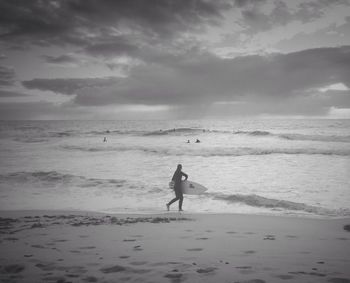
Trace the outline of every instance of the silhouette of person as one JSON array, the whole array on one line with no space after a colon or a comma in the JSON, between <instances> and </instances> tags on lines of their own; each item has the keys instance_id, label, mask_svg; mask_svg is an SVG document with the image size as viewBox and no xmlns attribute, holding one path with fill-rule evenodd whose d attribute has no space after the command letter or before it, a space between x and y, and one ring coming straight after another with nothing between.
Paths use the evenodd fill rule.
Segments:
<instances>
[{"instance_id":1,"label":"silhouette of person","mask_svg":"<svg viewBox=\"0 0 350 283\"><path fill-rule=\"evenodd\" d=\"M200 140L198 139L197 138L195 143L200 143Z\"/></svg>"},{"instance_id":2,"label":"silhouette of person","mask_svg":"<svg viewBox=\"0 0 350 283\"><path fill-rule=\"evenodd\" d=\"M182 165L178 163L176 171L175 170L174 174L172 178L172 181L174 181L174 186L175 196L177 196L168 203L166 205L168 212L170 209L170 205L175 202L178 201L179 201L179 211L183 211L182 208L183 198L183 194L181 186L182 176L184 176L186 181L188 179L188 175L181 171L182 169Z\"/></svg>"},{"instance_id":3,"label":"silhouette of person","mask_svg":"<svg viewBox=\"0 0 350 283\"><path fill-rule=\"evenodd\" d=\"M188 140L187 143L190 143L190 140Z\"/></svg>"},{"instance_id":4,"label":"silhouette of person","mask_svg":"<svg viewBox=\"0 0 350 283\"><path fill-rule=\"evenodd\" d=\"M107 142L107 140L105 136L103 142Z\"/></svg>"}]
</instances>

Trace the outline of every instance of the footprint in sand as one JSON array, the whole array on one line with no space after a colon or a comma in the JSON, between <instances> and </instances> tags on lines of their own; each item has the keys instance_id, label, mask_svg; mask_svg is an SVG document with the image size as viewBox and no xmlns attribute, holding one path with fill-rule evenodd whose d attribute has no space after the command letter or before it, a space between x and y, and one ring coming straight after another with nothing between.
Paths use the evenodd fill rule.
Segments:
<instances>
[{"instance_id":1,"label":"footprint in sand","mask_svg":"<svg viewBox=\"0 0 350 283\"><path fill-rule=\"evenodd\" d=\"M79 249L84 249L82 250L90 249L94 249L97 247L93 246L86 246L84 247L79 247Z\"/></svg>"},{"instance_id":2,"label":"footprint in sand","mask_svg":"<svg viewBox=\"0 0 350 283\"><path fill-rule=\"evenodd\" d=\"M135 245L133 249L136 251L142 251L143 250L140 245L137 245L136 247Z\"/></svg>"},{"instance_id":3,"label":"footprint in sand","mask_svg":"<svg viewBox=\"0 0 350 283\"><path fill-rule=\"evenodd\" d=\"M183 274L179 273L169 273L164 276L165 278L174 279L179 279L181 278Z\"/></svg>"},{"instance_id":4,"label":"footprint in sand","mask_svg":"<svg viewBox=\"0 0 350 283\"><path fill-rule=\"evenodd\" d=\"M233 283L265 283L267 282L261 279L250 279L252 280L240 281L236 281Z\"/></svg>"},{"instance_id":5,"label":"footprint in sand","mask_svg":"<svg viewBox=\"0 0 350 283\"><path fill-rule=\"evenodd\" d=\"M39 264L34 265L38 268L44 271L52 271L56 269L56 266L52 263L43 264L41 263L37 263Z\"/></svg>"},{"instance_id":6,"label":"footprint in sand","mask_svg":"<svg viewBox=\"0 0 350 283\"><path fill-rule=\"evenodd\" d=\"M81 276L78 274L68 274L65 276L72 278L78 278Z\"/></svg>"},{"instance_id":7,"label":"footprint in sand","mask_svg":"<svg viewBox=\"0 0 350 283\"><path fill-rule=\"evenodd\" d=\"M107 274L110 273L115 273L125 271L126 269L125 267L117 265L110 267L101 268L100 271Z\"/></svg>"},{"instance_id":8,"label":"footprint in sand","mask_svg":"<svg viewBox=\"0 0 350 283\"><path fill-rule=\"evenodd\" d=\"M208 268L203 268L197 269L197 273L203 273L201 274L206 273L210 273L215 271L216 270L218 269L214 267L206 267Z\"/></svg>"},{"instance_id":9,"label":"footprint in sand","mask_svg":"<svg viewBox=\"0 0 350 283\"><path fill-rule=\"evenodd\" d=\"M86 282L98 282L98 279L96 277L92 276L89 276L82 279L82 280Z\"/></svg>"},{"instance_id":10,"label":"footprint in sand","mask_svg":"<svg viewBox=\"0 0 350 283\"><path fill-rule=\"evenodd\" d=\"M273 235L265 235L264 240L275 240L275 236Z\"/></svg>"},{"instance_id":11,"label":"footprint in sand","mask_svg":"<svg viewBox=\"0 0 350 283\"><path fill-rule=\"evenodd\" d=\"M246 254L254 254L257 252L253 250L248 250L243 252Z\"/></svg>"},{"instance_id":12,"label":"footprint in sand","mask_svg":"<svg viewBox=\"0 0 350 283\"><path fill-rule=\"evenodd\" d=\"M135 239L124 239L123 242L134 242L137 240Z\"/></svg>"},{"instance_id":13,"label":"footprint in sand","mask_svg":"<svg viewBox=\"0 0 350 283\"><path fill-rule=\"evenodd\" d=\"M276 275L275 277L280 279L285 280L293 279L295 277L291 275L280 274L282 275Z\"/></svg>"},{"instance_id":14,"label":"footprint in sand","mask_svg":"<svg viewBox=\"0 0 350 283\"><path fill-rule=\"evenodd\" d=\"M315 272L310 272L300 271L296 271L294 272L289 272L287 273L293 274L300 275L298 274L306 275L310 275L320 277L325 277L326 275L326 274Z\"/></svg>"},{"instance_id":15,"label":"footprint in sand","mask_svg":"<svg viewBox=\"0 0 350 283\"><path fill-rule=\"evenodd\" d=\"M135 262L130 262L130 265L133 265L138 266L147 264L147 261L133 261Z\"/></svg>"},{"instance_id":16,"label":"footprint in sand","mask_svg":"<svg viewBox=\"0 0 350 283\"><path fill-rule=\"evenodd\" d=\"M31 245L31 247L43 249L45 249L45 247L41 245Z\"/></svg>"},{"instance_id":17,"label":"footprint in sand","mask_svg":"<svg viewBox=\"0 0 350 283\"><path fill-rule=\"evenodd\" d=\"M329 282L334 283L350 283L350 279L344 278L331 278L327 281Z\"/></svg>"},{"instance_id":18,"label":"footprint in sand","mask_svg":"<svg viewBox=\"0 0 350 283\"><path fill-rule=\"evenodd\" d=\"M238 269L242 269L247 270L248 269L252 269L252 266L238 266L234 268Z\"/></svg>"},{"instance_id":19,"label":"footprint in sand","mask_svg":"<svg viewBox=\"0 0 350 283\"><path fill-rule=\"evenodd\" d=\"M130 257L131 256L127 256L123 255L125 256L119 256L120 259L126 259Z\"/></svg>"},{"instance_id":20,"label":"footprint in sand","mask_svg":"<svg viewBox=\"0 0 350 283\"><path fill-rule=\"evenodd\" d=\"M16 274L22 272L25 268L25 266L24 265L16 264L11 264L9 265L5 265L1 271L1 273L10 274Z\"/></svg>"}]
</instances>

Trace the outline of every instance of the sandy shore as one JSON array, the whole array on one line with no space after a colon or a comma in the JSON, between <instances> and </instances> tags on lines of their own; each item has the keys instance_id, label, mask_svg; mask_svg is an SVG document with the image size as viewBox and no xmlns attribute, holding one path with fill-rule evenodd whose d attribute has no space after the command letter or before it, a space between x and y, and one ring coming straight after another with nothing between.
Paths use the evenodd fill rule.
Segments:
<instances>
[{"instance_id":1,"label":"sandy shore","mask_svg":"<svg viewBox=\"0 0 350 283\"><path fill-rule=\"evenodd\" d=\"M160 215L111 215L87 212L23 211L8 212L2 211L0 215L0 282L175 282L241 282L252 283L275 282L324 282L341 283L350 282L350 232L343 228L350 223L350 219L330 220L261 216L164 213Z\"/></svg>"}]
</instances>

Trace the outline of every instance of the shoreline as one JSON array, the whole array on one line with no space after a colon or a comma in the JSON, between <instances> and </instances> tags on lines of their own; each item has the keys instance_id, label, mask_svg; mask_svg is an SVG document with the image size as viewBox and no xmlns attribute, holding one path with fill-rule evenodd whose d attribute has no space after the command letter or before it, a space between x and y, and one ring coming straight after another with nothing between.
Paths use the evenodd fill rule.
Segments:
<instances>
[{"instance_id":1,"label":"shoreline","mask_svg":"<svg viewBox=\"0 0 350 283\"><path fill-rule=\"evenodd\" d=\"M159 216L176 215L189 216L194 215L192 216L210 215L240 217L240 216L255 217L281 218L292 219L301 219L324 220L349 220L350 223L350 216L330 216L307 214L284 214L254 213L218 212L196 212L188 211L178 212L177 210L169 211L163 210L165 211L143 212L112 212L88 210L77 210L55 209L25 209L3 210L0 209L0 217L4 216L9 217L9 215L13 215L14 217L21 216L37 215L50 214L82 214L103 215L107 215L125 217Z\"/></svg>"},{"instance_id":2,"label":"shoreline","mask_svg":"<svg viewBox=\"0 0 350 283\"><path fill-rule=\"evenodd\" d=\"M350 224L350 219L319 219L294 217L228 214L201 214L169 212L154 215L136 214L109 214L86 211L71 211L24 210L20 211L0 211L0 280L6 282L54 282L58 283L79 282L209 282L266 283L282 282L313 282L350 283L350 232L344 230L344 226Z\"/></svg>"}]
</instances>

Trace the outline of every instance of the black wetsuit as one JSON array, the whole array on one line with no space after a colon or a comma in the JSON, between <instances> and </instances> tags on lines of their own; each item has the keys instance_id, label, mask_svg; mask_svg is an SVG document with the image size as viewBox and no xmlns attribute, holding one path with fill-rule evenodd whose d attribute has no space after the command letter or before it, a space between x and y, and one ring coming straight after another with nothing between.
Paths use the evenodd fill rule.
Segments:
<instances>
[{"instance_id":1,"label":"black wetsuit","mask_svg":"<svg viewBox=\"0 0 350 283\"><path fill-rule=\"evenodd\" d=\"M188 176L188 175L184 173L180 170L176 170L172 178L172 181L174 181L174 189L176 197L169 202L168 205L170 205L176 201L179 200L179 210L182 210L183 196L183 194L181 186L182 176L184 176L187 180Z\"/></svg>"}]
</instances>

